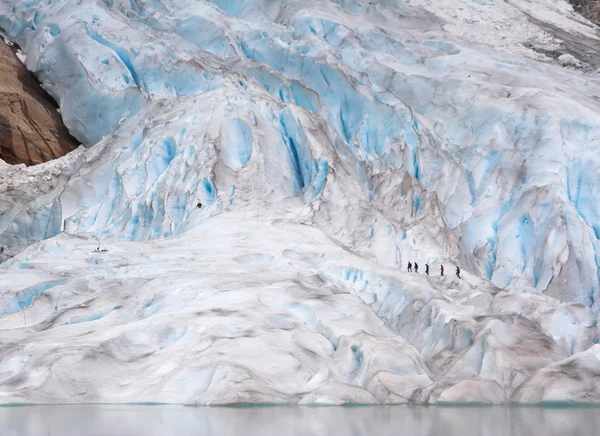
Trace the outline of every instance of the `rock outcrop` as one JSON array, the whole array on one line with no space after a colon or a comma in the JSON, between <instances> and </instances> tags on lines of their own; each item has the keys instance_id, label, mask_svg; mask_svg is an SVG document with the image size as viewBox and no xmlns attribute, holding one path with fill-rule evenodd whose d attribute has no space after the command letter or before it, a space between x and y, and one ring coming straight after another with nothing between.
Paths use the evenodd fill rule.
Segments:
<instances>
[{"instance_id":1,"label":"rock outcrop","mask_svg":"<svg viewBox=\"0 0 600 436\"><path fill-rule=\"evenodd\" d=\"M573 5L575 9L587 18L596 24L600 24L600 0L568 0Z\"/></svg>"},{"instance_id":2,"label":"rock outcrop","mask_svg":"<svg viewBox=\"0 0 600 436\"><path fill-rule=\"evenodd\" d=\"M78 146L78 141L71 136L64 125L58 112L56 102L41 87L32 73L20 62L15 53L14 46L10 47L0 39L0 159L10 164L19 164L34 165L63 156Z\"/></svg>"}]
</instances>

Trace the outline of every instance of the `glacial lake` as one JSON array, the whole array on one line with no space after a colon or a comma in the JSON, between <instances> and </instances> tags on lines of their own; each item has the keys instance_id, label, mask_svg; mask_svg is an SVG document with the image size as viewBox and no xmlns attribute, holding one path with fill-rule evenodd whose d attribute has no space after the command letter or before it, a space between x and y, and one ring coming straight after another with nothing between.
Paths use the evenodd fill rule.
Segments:
<instances>
[{"instance_id":1,"label":"glacial lake","mask_svg":"<svg viewBox=\"0 0 600 436\"><path fill-rule=\"evenodd\" d=\"M600 409L591 407L439 407L375 406L355 407L201 407L126 405L64 405L51 406L0 407L0 434L4 436L185 436L278 436L291 435L304 436L321 435L382 436L386 435L423 436L600 436Z\"/></svg>"}]
</instances>

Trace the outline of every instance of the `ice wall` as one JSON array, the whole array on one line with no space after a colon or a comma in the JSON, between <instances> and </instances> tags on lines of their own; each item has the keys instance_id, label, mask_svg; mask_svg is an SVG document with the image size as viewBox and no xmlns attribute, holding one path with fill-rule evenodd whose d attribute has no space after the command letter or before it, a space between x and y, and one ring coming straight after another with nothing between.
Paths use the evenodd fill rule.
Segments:
<instances>
[{"instance_id":1,"label":"ice wall","mask_svg":"<svg viewBox=\"0 0 600 436\"><path fill-rule=\"evenodd\" d=\"M600 223L598 202L600 175L600 85L597 73L564 67L539 55L536 62L507 47L495 50L505 30L491 28L485 38L499 37L493 44L475 44L472 37L460 38L429 11L400 1L267 1L96 0L6 1L0 5L0 28L24 49L27 65L59 103L66 126L89 148L48 180L25 169L0 174L0 244L5 250L2 259L14 256L32 244L63 233L88 240L153 242L195 231L211 218L255 214L257 225L275 208L291 212L285 218L325 233L332 243L372 263L369 268L404 269L409 259L436 272L440 263L461 265L485 294L460 294L460 304L454 301L454 283L423 281L419 299L404 293L406 276L386 284L400 300L391 306L380 303L388 294L370 288L374 279L365 279L366 272L342 265L334 274L374 308L392 332L399 333L418 350L437 386L408 394L418 401L436 402L462 395L474 386L492 392L486 402L510 397L520 383L539 369L590 347L596 339L595 315L600 309ZM6 307L17 308L21 293L42 289L30 283L10 290ZM519 343L538 351L535 361L519 357ZM493 356L503 356L506 367L499 372L492 368ZM106 306L84 316L105 318L111 312ZM512 367L522 368L522 376L506 375ZM423 335L414 336L414 323L422 326ZM43 193L28 188L41 181ZM314 266L314 275L332 274ZM336 386L322 397L335 398ZM504 6L486 5L503 14ZM418 301L413 314L406 304ZM440 291L434 300L422 296ZM548 1L537 6L554 10ZM377 386L369 394L383 395ZM447 11L449 0L439 6Z\"/></svg>"},{"instance_id":2,"label":"ice wall","mask_svg":"<svg viewBox=\"0 0 600 436\"><path fill-rule=\"evenodd\" d=\"M385 173L395 174L390 183L398 184L408 172L422 189L435 192L445 224L460 241L461 258L472 268L503 288L529 287L595 307L599 289L598 264L599 222L597 205L598 163L597 81L551 66L504 55L423 28L424 11L386 1L375 7L358 2L296 4L292 2L104 2L6 2L1 9L3 29L26 49L28 66L60 103L66 126L89 146L114 132L121 136L133 135L127 148L121 143L108 146L120 154L118 170L92 172L84 178L94 185L82 204L63 206L83 194L74 179L62 196L60 217L68 231L97 231L133 240L169 236L184 222L196 200L217 205L214 168L206 151L198 152L206 138L201 130L224 111L235 111L230 100L238 100L249 120L223 120L224 131L211 135L224 145L220 159L234 172L251 163L252 147L263 145L253 105L262 105L263 119L280 139L277 153L286 154L292 183L290 194L314 200L322 190L331 163L317 158L308 146L311 127L297 123L297 106L312 124L321 125L334 153L345 154L345 170L360 183L360 192L350 193L378 204L376 181ZM176 105L180 108L181 123L169 118L169 127L159 126L160 110ZM163 178L172 188L168 199L158 186ZM179 155L195 154L184 170ZM217 100L215 92L229 93L231 98ZM214 114L200 117L210 107ZM397 30L383 33L381 26ZM139 198L143 183L146 197ZM410 24L405 32L399 22ZM268 173L272 164L263 162ZM185 143L193 141L193 152ZM59 213L55 207L45 214Z\"/></svg>"}]
</instances>

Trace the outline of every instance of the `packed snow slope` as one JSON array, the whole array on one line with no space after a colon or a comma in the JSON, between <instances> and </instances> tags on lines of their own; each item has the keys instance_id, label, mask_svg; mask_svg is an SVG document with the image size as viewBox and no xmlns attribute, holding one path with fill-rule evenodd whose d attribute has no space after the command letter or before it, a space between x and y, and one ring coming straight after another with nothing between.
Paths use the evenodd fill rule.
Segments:
<instances>
[{"instance_id":1,"label":"packed snow slope","mask_svg":"<svg viewBox=\"0 0 600 436\"><path fill-rule=\"evenodd\" d=\"M0 402L164 402L210 404L245 402L314 404L369 403L600 401L600 357L597 321L600 304L600 94L599 31L563 1L495 2L488 1L234 0L4 0L0 5L0 28L23 48L27 66L59 104L66 127L89 148L31 169L0 164L0 353ZM404 273L408 260L420 263L420 275ZM461 280L452 275L455 263L464 269ZM441 263L446 265L446 278L438 275Z\"/></svg>"}]
</instances>

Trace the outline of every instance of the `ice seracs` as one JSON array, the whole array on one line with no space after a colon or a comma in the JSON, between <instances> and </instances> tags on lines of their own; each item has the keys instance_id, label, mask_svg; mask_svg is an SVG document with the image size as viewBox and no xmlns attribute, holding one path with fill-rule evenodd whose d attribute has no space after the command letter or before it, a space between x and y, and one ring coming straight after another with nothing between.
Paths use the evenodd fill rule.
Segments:
<instances>
[{"instance_id":1,"label":"ice seracs","mask_svg":"<svg viewBox=\"0 0 600 436\"><path fill-rule=\"evenodd\" d=\"M587 350L577 353L566 359L547 366L537 372L528 380L519 387L514 396L514 400L523 403L597 403L600 399L598 381L598 376L600 372L600 345L597 344Z\"/></svg>"}]
</instances>

